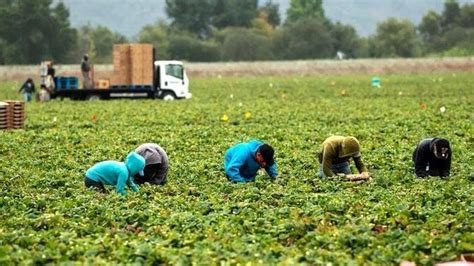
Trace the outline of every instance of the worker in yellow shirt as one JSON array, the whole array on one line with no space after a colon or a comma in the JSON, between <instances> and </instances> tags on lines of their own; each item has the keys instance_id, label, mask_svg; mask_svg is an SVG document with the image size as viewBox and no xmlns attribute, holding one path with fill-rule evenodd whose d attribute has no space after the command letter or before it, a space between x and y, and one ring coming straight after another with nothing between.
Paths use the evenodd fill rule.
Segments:
<instances>
[{"instance_id":1,"label":"worker in yellow shirt","mask_svg":"<svg viewBox=\"0 0 474 266\"><path fill-rule=\"evenodd\" d=\"M319 161L321 165L319 173L321 177L329 177L340 174L346 175L350 177L359 177L363 179L369 178L368 170L362 161L360 150L360 145L357 139L351 136L331 136L324 141L321 147L321 150L319 154ZM352 172L350 168L349 161L352 158L360 174L358 175L352 175Z\"/></svg>"}]
</instances>

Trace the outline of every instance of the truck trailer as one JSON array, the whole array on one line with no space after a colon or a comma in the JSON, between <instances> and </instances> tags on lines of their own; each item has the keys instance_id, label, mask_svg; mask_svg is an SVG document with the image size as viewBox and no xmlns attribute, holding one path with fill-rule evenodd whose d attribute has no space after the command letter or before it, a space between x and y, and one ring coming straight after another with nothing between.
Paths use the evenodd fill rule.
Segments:
<instances>
[{"instance_id":1,"label":"truck trailer","mask_svg":"<svg viewBox=\"0 0 474 266\"><path fill-rule=\"evenodd\" d=\"M99 80L105 82L94 82L94 88L79 88L78 82L78 78L72 77L57 77L56 86L55 90L51 94L51 98L69 98L73 100L104 100L116 98L147 98L168 100L183 99L189 99L193 96L189 91L189 80L187 76L182 62L173 60L155 60L153 48L148 45L138 44L132 45L128 44L124 45L114 45L114 75L111 79ZM68 78L72 79L73 82L68 82Z\"/></svg>"}]
</instances>

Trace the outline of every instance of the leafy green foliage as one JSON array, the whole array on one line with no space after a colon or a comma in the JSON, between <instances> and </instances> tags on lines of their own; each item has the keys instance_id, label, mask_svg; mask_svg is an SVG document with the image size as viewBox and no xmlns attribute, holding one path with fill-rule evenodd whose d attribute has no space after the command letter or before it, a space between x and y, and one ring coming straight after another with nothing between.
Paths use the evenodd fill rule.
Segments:
<instances>
[{"instance_id":1,"label":"leafy green foliage","mask_svg":"<svg viewBox=\"0 0 474 266\"><path fill-rule=\"evenodd\" d=\"M218 46L215 42L211 41L205 41L198 39L191 35L183 33L184 34L176 34L170 35L169 42L169 53L172 59L199 61L217 61L220 56L220 51Z\"/></svg>"},{"instance_id":2,"label":"leafy green foliage","mask_svg":"<svg viewBox=\"0 0 474 266\"><path fill-rule=\"evenodd\" d=\"M299 19L294 23L286 25L278 35L277 33L274 42L274 50L278 58L287 59L292 59L325 58L332 57L335 52L333 46L333 40L327 26L325 25L323 20L313 18Z\"/></svg>"},{"instance_id":3,"label":"leafy green foliage","mask_svg":"<svg viewBox=\"0 0 474 266\"><path fill-rule=\"evenodd\" d=\"M356 32L354 28L348 25L344 25L338 21L335 25L331 25L331 31L330 29L331 36L334 41L334 51L343 51L347 56L351 58L360 57L359 51L362 47L361 41Z\"/></svg>"},{"instance_id":4,"label":"leafy green foliage","mask_svg":"<svg viewBox=\"0 0 474 266\"><path fill-rule=\"evenodd\" d=\"M420 54L419 49L420 48L417 37L415 27L409 20L400 20L393 18L391 18L377 25L377 33L371 39L370 44L371 48L370 50L374 57L413 57Z\"/></svg>"},{"instance_id":5,"label":"leafy green foliage","mask_svg":"<svg viewBox=\"0 0 474 266\"><path fill-rule=\"evenodd\" d=\"M466 28L474 28L474 4L467 4L462 7L460 16L459 21L460 21L460 25Z\"/></svg>"},{"instance_id":6,"label":"leafy green foliage","mask_svg":"<svg viewBox=\"0 0 474 266\"><path fill-rule=\"evenodd\" d=\"M41 264L73 261L97 264L133 263L196 264L244 263L263 264L322 264L329 261L338 264L396 264L405 259L427 264L454 259L463 253L474 252L473 216L474 212L472 153L473 133L472 114L474 77L468 74L404 76L382 76L382 88L370 88L370 76L278 77L238 78L193 78L191 88L194 98L187 101L122 100L89 102L56 101L26 104L26 129L0 133L0 261L4 264ZM126 154L140 144L149 141L157 142L165 148L170 158L169 182L164 186L142 186L141 191L122 198L112 193L106 196L84 189L83 176L87 168L100 160L123 160ZM317 175L319 167L315 155L324 138L334 134L353 135L361 141L363 159L375 178L372 182L356 184L336 179L321 180ZM254 184L231 184L223 174L223 154L230 145L256 137L274 146L281 176L273 183L262 173ZM447 180L436 178L418 179L412 173L411 153L421 138L439 135L450 140L453 148L452 177ZM11 84L1 84L0 98L16 96ZM227 123L219 119L224 113L230 118ZM447 109L442 113L438 110L442 105ZM420 103L424 103L427 109L420 109ZM248 120L247 111L253 114Z\"/></svg>"},{"instance_id":7,"label":"leafy green foliage","mask_svg":"<svg viewBox=\"0 0 474 266\"><path fill-rule=\"evenodd\" d=\"M418 27L420 31L423 42L424 49L426 53L437 53L443 55L467 56L472 54L474 47L473 43L474 37L474 25L473 21L474 9L474 4L466 4L461 7L457 1L450 0L445 2L444 9L441 15L431 11L423 17L422 21Z\"/></svg>"},{"instance_id":8,"label":"leafy green foliage","mask_svg":"<svg viewBox=\"0 0 474 266\"><path fill-rule=\"evenodd\" d=\"M251 21L257 16L258 4L258 0L215 0L216 3L214 11L212 25L220 29L227 27L248 27L251 25Z\"/></svg>"},{"instance_id":9,"label":"leafy green foliage","mask_svg":"<svg viewBox=\"0 0 474 266\"><path fill-rule=\"evenodd\" d=\"M122 43L126 43L127 39L123 36L117 33L110 31L107 27L103 26L91 27L93 26L85 26L80 28L78 32L78 38L77 49L76 53L80 59L81 55L88 53L91 62L99 64L99 63L112 63L112 53L114 44ZM76 57L76 63L78 61Z\"/></svg>"},{"instance_id":10,"label":"leafy green foliage","mask_svg":"<svg viewBox=\"0 0 474 266\"><path fill-rule=\"evenodd\" d=\"M209 37L213 28L221 29L228 27L250 27L252 22L258 15L258 0L201 0L197 1L185 0L166 0L166 11L169 17L172 21L171 26L177 29L190 32L200 37ZM275 8L270 2L266 7L273 22L279 18L274 16Z\"/></svg>"},{"instance_id":11,"label":"leafy green foliage","mask_svg":"<svg viewBox=\"0 0 474 266\"><path fill-rule=\"evenodd\" d=\"M260 32L256 30L241 28L230 28L225 30L221 33L222 43L222 59L232 61L244 61L267 60L272 59L273 57L271 49L271 39Z\"/></svg>"},{"instance_id":12,"label":"leafy green foliage","mask_svg":"<svg viewBox=\"0 0 474 266\"><path fill-rule=\"evenodd\" d=\"M263 6L259 8L259 12L265 14L267 18L268 23L274 27L276 27L280 24L281 20L280 15L278 10L279 8L279 4L273 3L273 1L271 0L267 0Z\"/></svg>"},{"instance_id":13,"label":"leafy green foliage","mask_svg":"<svg viewBox=\"0 0 474 266\"><path fill-rule=\"evenodd\" d=\"M180 30L188 31L200 36L207 36L211 30L211 22L216 0L166 0L166 13L172 20L171 26Z\"/></svg>"},{"instance_id":14,"label":"leafy green foliage","mask_svg":"<svg viewBox=\"0 0 474 266\"><path fill-rule=\"evenodd\" d=\"M155 50L155 56L158 60L170 58L168 53L169 47L169 40L167 32L168 27L164 21L158 21L154 24L145 26L139 31L138 39L140 43L147 43L152 44Z\"/></svg>"},{"instance_id":15,"label":"leafy green foliage","mask_svg":"<svg viewBox=\"0 0 474 266\"><path fill-rule=\"evenodd\" d=\"M442 26L445 27L458 24L461 12L461 10L459 4L456 0L447 0L446 2L445 0L444 8L442 16Z\"/></svg>"},{"instance_id":16,"label":"leafy green foliage","mask_svg":"<svg viewBox=\"0 0 474 266\"><path fill-rule=\"evenodd\" d=\"M324 10L323 5L323 0L291 0L290 5L287 11L287 16L286 23L293 23L299 20L304 19L321 19L325 18Z\"/></svg>"},{"instance_id":17,"label":"leafy green foliage","mask_svg":"<svg viewBox=\"0 0 474 266\"><path fill-rule=\"evenodd\" d=\"M44 59L53 59L59 61L65 61L76 39L76 31L70 27L69 18L69 12L63 3L59 3L53 7L52 0L2 0L0 3L0 48L0 60L7 64L35 64Z\"/></svg>"}]
</instances>

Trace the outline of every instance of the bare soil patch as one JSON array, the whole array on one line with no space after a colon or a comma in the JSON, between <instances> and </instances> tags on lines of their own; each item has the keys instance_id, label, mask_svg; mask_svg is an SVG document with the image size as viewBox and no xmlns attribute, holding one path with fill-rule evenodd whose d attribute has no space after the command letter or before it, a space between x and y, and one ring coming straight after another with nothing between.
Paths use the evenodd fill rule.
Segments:
<instances>
[{"instance_id":1,"label":"bare soil patch","mask_svg":"<svg viewBox=\"0 0 474 266\"><path fill-rule=\"evenodd\" d=\"M474 72L474 57L468 57L466 58L432 58L410 59L363 59L338 61L334 60L311 60L289 61L277 61L213 63L186 63L185 66L189 77L245 76L287 76L296 75L300 76L321 75L375 74L418 74L440 72ZM0 66L0 81L20 81L25 80L28 76L39 80L39 65L37 66ZM78 65L56 65L56 74L62 76L75 76L80 77L79 63ZM113 70L113 65L95 65L95 78L108 78L112 76Z\"/></svg>"}]
</instances>

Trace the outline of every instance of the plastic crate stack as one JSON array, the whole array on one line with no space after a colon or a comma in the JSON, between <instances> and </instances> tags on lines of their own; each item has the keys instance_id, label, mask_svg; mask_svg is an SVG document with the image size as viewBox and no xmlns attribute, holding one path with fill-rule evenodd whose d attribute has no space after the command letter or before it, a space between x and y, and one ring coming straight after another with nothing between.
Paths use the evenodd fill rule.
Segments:
<instances>
[{"instance_id":1,"label":"plastic crate stack","mask_svg":"<svg viewBox=\"0 0 474 266\"><path fill-rule=\"evenodd\" d=\"M20 129L24 128L25 112L24 106L24 102L7 100L7 101L0 102L0 129L4 130L7 129Z\"/></svg>"},{"instance_id":2,"label":"plastic crate stack","mask_svg":"<svg viewBox=\"0 0 474 266\"><path fill-rule=\"evenodd\" d=\"M60 89L58 90L64 89L68 90L69 89L78 89L79 87L78 77L71 77L57 76L56 78L55 76L55 81L56 89Z\"/></svg>"},{"instance_id":3,"label":"plastic crate stack","mask_svg":"<svg viewBox=\"0 0 474 266\"><path fill-rule=\"evenodd\" d=\"M12 126L11 116L9 115L10 113L10 107L8 103L4 102L0 102L0 130L10 129Z\"/></svg>"}]
</instances>

